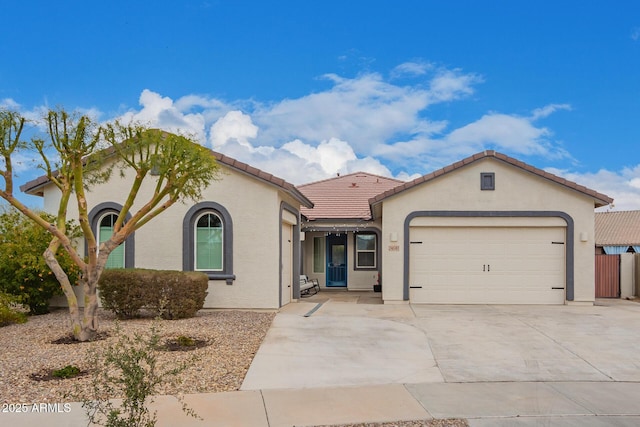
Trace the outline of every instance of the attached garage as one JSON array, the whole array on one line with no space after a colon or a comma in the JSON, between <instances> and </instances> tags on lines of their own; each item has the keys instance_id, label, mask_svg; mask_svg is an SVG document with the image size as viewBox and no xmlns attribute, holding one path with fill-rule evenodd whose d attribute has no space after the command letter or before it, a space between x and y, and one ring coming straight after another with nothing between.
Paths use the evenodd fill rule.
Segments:
<instances>
[{"instance_id":1,"label":"attached garage","mask_svg":"<svg viewBox=\"0 0 640 427\"><path fill-rule=\"evenodd\" d=\"M540 304L593 303L595 295L593 249L594 245L594 208L611 203L612 199L595 191L494 151L485 151L423 176L370 199L374 219L380 218L382 222L382 290L384 303L463 304Z\"/></svg>"},{"instance_id":2,"label":"attached garage","mask_svg":"<svg viewBox=\"0 0 640 427\"><path fill-rule=\"evenodd\" d=\"M566 225L558 218L521 218L517 221L502 219L499 226L493 218L493 226L482 225L474 226L472 219L465 219L466 224L453 225L450 218L439 226L435 220L432 225L420 225L420 217L409 229L409 300L414 303L451 304L564 304L566 285L566 259L565 255Z\"/></svg>"}]
</instances>

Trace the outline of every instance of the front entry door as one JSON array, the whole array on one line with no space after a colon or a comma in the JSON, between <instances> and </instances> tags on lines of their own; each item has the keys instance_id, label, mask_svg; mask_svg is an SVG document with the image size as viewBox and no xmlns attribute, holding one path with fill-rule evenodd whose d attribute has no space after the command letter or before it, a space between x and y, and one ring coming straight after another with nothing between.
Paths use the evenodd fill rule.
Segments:
<instances>
[{"instance_id":1,"label":"front entry door","mask_svg":"<svg viewBox=\"0 0 640 427\"><path fill-rule=\"evenodd\" d=\"M327 287L347 287L347 260L346 256L347 238L346 234L331 234L326 237L327 247L327 272L326 283Z\"/></svg>"}]
</instances>

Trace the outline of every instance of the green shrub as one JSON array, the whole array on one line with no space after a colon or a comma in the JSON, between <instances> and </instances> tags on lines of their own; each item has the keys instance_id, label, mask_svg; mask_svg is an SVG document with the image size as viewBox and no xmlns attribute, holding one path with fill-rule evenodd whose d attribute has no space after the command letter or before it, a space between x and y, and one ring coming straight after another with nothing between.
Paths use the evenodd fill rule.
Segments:
<instances>
[{"instance_id":1,"label":"green shrub","mask_svg":"<svg viewBox=\"0 0 640 427\"><path fill-rule=\"evenodd\" d=\"M160 364L157 359L157 351L160 335L155 325L144 335L136 333L132 336L124 335L117 324L116 329L117 341L107 345L104 350L92 349L89 353L89 363L96 368L91 371L92 379L90 392L81 396L82 404L91 425L102 425L108 427L152 427L156 425L157 419L156 412L148 410L148 405L154 401L154 396L160 394L162 385L174 380L196 360L195 358L177 363L173 360L165 364ZM193 409L186 405L181 396L176 396L184 413L197 419L202 420ZM113 397L123 397L119 404L113 401Z\"/></svg>"},{"instance_id":2,"label":"green shrub","mask_svg":"<svg viewBox=\"0 0 640 427\"><path fill-rule=\"evenodd\" d=\"M0 293L0 327L18 323L23 323L27 321L27 316L26 312L28 311L20 302L20 298L1 292Z\"/></svg>"},{"instance_id":3,"label":"green shrub","mask_svg":"<svg viewBox=\"0 0 640 427\"><path fill-rule=\"evenodd\" d=\"M177 337L176 341L178 345L185 347L191 347L196 345L196 341L192 338L187 336L181 335Z\"/></svg>"},{"instance_id":4,"label":"green shrub","mask_svg":"<svg viewBox=\"0 0 640 427\"><path fill-rule=\"evenodd\" d=\"M22 303L28 306L31 314L43 314L49 312L49 301L55 295L62 294L61 286L45 262L43 255L52 238L51 234L13 208L0 211L0 290L13 295L20 297ZM79 270L64 249L60 248L57 253L57 258L62 268L68 275L71 283L76 283L79 276ZM55 219L50 215L41 212L41 216L50 222ZM74 230L73 224L69 223L67 228ZM78 235L75 231L71 235Z\"/></svg>"},{"instance_id":5,"label":"green shrub","mask_svg":"<svg viewBox=\"0 0 640 427\"><path fill-rule=\"evenodd\" d=\"M104 308L110 310L120 318L129 318L137 316L142 308L152 311L153 315L168 319L174 319L192 317L203 307L208 287L208 277L202 273L137 269L115 269L104 271L99 282L100 297Z\"/></svg>"},{"instance_id":6,"label":"green shrub","mask_svg":"<svg viewBox=\"0 0 640 427\"><path fill-rule=\"evenodd\" d=\"M103 271L98 284L99 294L104 308L111 311L119 318L124 319L136 317L141 309L147 301L148 286L150 282L149 278L150 274L145 270L109 269Z\"/></svg>"},{"instance_id":7,"label":"green shrub","mask_svg":"<svg viewBox=\"0 0 640 427\"><path fill-rule=\"evenodd\" d=\"M208 282L207 276L203 273L168 271L157 271L154 278L153 291L147 308L149 309L156 315L166 319L176 319L193 317L203 306L207 294Z\"/></svg>"},{"instance_id":8,"label":"green shrub","mask_svg":"<svg viewBox=\"0 0 640 427\"><path fill-rule=\"evenodd\" d=\"M56 370L55 369L52 373L53 378L54 377L63 379L72 378L79 375L82 371L77 367L72 365L68 365L63 368Z\"/></svg>"}]
</instances>

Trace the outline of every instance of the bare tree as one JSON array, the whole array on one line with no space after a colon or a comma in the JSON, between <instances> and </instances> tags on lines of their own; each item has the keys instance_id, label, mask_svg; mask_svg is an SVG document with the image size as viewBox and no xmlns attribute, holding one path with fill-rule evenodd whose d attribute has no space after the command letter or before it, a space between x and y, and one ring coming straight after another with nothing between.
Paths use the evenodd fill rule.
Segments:
<instances>
[{"instance_id":1,"label":"bare tree","mask_svg":"<svg viewBox=\"0 0 640 427\"><path fill-rule=\"evenodd\" d=\"M49 111L45 119L47 129L45 138L33 138L27 143L21 137L27 122L18 112L0 110L0 173L4 179L4 188L0 190L0 196L30 219L48 231L52 238L43 256L62 287L68 303L74 337L81 342L93 339L98 328L97 306L97 285L110 253L138 229L178 201L200 200L202 190L219 178L219 169L215 159L207 149L187 137L161 131L137 124L124 124L117 122L99 126L86 115L70 114L61 109ZM34 150L39 154L40 164L49 182L59 190L60 196L55 222L49 223L14 197L14 161L17 154L25 150ZM134 177L116 221L111 238L99 245L89 222L87 195L94 185L106 183L116 170L123 176L128 170ZM84 288L84 310L80 310L77 298L69 278L56 257L59 248L63 248L81 270L79 284ZM85 241L87 256L79 254L66 227L69 202L77 204L78 220ZM152 181L153 191L141 193L140 189L144 180ZM136 211L132 210L134 205L139 207Z\"/></svg>"}]
</instances>

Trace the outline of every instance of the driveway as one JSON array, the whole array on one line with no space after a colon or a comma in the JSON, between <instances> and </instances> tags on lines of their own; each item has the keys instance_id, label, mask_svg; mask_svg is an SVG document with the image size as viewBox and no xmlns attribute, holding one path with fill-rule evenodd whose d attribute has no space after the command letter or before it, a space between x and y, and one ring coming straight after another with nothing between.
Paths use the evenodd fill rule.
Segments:
<instances>
[{"instance_id":1,"label":"driveway","mask_svg":"<svg viewBox=\"0 0 640 427\"><path fill-rule=\"evenodd\" d=\"M329 295L323 303L300 302L287 305L278 314L255 358L242 386L242 390L347 386L398 383L462 383L491 381L640 381L640 303L616 300L599 300L595 306L522 306L380 305L343 302Z\"/></svg>"}]
</instances>

